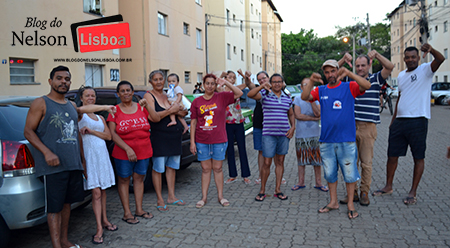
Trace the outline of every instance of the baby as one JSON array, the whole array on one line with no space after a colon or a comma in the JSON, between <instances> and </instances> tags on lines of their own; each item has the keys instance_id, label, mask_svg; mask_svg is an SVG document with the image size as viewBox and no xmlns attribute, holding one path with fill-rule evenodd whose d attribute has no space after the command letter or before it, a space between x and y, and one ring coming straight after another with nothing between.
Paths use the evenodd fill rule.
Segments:
<instances>
[{"instance_id":1,"label":"baby","mask_svg":"<svg viewBox=\"0 0 450 248\"><path fill-rule=\"evenodd\" d=\"M180 86L178 86L179 82L179 78L177 74L173 73L168 76L168 81L169 89L167 92L168 99L169 103L173 104L175 102L179 104L183 107L183 110L185 108L182 102L183 90ZM182 117L178 116L179 121L181 122L184 128L183 133L183 134L186 133L189 128L186 122ZM171 114L170 116L171 122L166 126L171 126L176 125L175 114Z\"/></svg>"}]
</instances>

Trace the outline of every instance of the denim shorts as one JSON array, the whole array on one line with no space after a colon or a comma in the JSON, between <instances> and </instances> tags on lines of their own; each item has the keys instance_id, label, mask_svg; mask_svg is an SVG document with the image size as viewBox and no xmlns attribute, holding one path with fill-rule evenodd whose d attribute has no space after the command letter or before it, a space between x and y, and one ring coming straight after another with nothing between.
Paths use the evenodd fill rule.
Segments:
<instances>
[{"instance_id":1,"label":"denim shorts","mask_svg":"<svg viewBox=\"0 0 450 248\"><path fill-rule=\"evenodd\" d=\"M181 156L179 155L175 155L177 156L166 156L156 157L152 157L153 166L153 170L159 173L163 173L165 172L165 168L166 166L171 168L177 170L180 168L180 162Z\"/></svg>"},{"instance_id":2,"label":"denim shorts","mask_svg":"<svg viewBox=\"0 0 450 248\"><path fill-rule=\"evenodd\" d=\"M149 164L150 158L145 159L136 161L137 162L132 162L128 160L123 160L114 158L115 164L117 177L118 176L122 178L126 178L130 177L133 173L133 172L138 174L141 175L146 175Z\"/></svg>"},{"instance_id":3,"label":"denim shorts","mask_svg":"<svg viewBox=\"0 0 450 248\"><path fill-rule=\"evenodd\" d=\"M254 150L261 151L262 151L262 129L257 128L253 128L253 136Z\"/></svg>"},{"instance_id":4,"label":"denim shorts","mask_svg":"<svg viewBox=\"0 0 450 248\"><path fill-rule=\"evenodd\" d=\"M197 143L196 141L197 154L197 158L199 161L203 161L211 159L219 161L225 159L226 149L227 151L228 142L215 144L207 144Z\"/></svg>"},{"instance_id":5,"label":"denim shorts","mask_svg":"<svg viewBox=\"0 0 450 248\"><path fill-rule=\"evenodd\" d=\"M262 138L262 148L263 156L267 158L273 158L276 154L281 155L285 155L288 153L289 147L289 139L285 136L277 136L263 135Z\"/></svg>"},{"instance_id":6,"label":"denim shorts","mask_svg":"<svg viewBox=\"0 0 450 248\"><path fill-rule=\"evenodd\" d=\"M357 167L357 149L356 142L344 142L340 143L320 143L320 151L323 163L324 176L328 183L335 183L338 179L338 168L340 167L346 183L352 183L358 181L360 177Z\"/></svg>"}]
</instances>

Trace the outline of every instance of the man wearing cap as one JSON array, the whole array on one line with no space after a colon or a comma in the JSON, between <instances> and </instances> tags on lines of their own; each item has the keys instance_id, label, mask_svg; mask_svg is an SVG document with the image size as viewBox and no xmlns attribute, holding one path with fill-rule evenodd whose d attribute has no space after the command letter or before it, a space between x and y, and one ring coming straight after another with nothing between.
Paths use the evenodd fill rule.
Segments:
<instances>
[{"instance_id":1,"label":"man wearing cap","mask_svg":"<svg viewBox=\"0 0 450 248\"><path fill-rule=\"evenodd\" d=\"M315 82L319 82L323 84L320 74L314 72L310 78L310 82L304 85L304 90L301 96L302 100L309 101L319 100L321 107L321 120L320 150L322 158L325 178L328 182L330 197L330 202L324 207L319 209L319 213L325 213L339 209L339 205L337 197L337 178L338 166L340 167L346 183L347 193L349 198L347 203L349 219L357 218L359 215L355 209L353 202L353 194L356 183L360 178L357 167L356 129L354 115L354 109L355 97L364 94L365 90L369 89L371 85L369 81L351 72L345 68L339 68L337 60L328 60L322 65L322 69L327 80L328 84L319 86L311 92ZM348 76L356 81L344 82L339 80Z\"/></svg>"},{"instance_id":2,"label":"man wearing cap","mask_svg":"<svg viewBox=\"0 0 450 248\"><path fill-rule=\"evenodd\" d=\"M371 185L373 152L374 144L377 137L377 129L376 124L380 124L379 105L379 93L381 88L386 82L386 81L395 65L375 50L371 50L367 55L359 55L355 60L356 73L360 76L368 80L371 84L370 89L366 91L364 95L359 96L355 98L355 113L356 135L356 140L358 155L358 165L361 177L360 188L360 198L358 195L358 187L355 188L353 202L359 202L363 206L368 206L370 202L368 194ZM372 60L376 58L381 63L383 69L373 74L368 74L372 64ZM340 67L346 62L351 66L352 56L347 53L338 62ZM349 198L347 197L339 201L342 204L347 204Z\"/></svg>"}]
</instances>

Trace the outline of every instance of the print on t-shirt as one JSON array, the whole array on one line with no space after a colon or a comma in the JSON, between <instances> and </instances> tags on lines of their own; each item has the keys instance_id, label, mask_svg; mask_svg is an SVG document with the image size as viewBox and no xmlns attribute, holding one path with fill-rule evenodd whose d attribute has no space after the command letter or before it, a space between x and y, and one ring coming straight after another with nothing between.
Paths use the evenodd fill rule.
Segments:
<instances>
[{"instance_id":1,"label":"print on t-shirt","mask_svg":"<svg viewBox=\"0 0 450 248\"><path fill-rule=\"evenodd\" d=\"M333 105L333 109L342 109L342 104L339 100L335 100L337 101L334 101Z\"/></svg>"},{"instance_id":2,"label":"print on t-shirt","mask_svg":"<svg viewBox=\"0 0 450 248\"><path fill-rule=\"evenodd\" d=\"M144 129L144 127L148 126L149 129L150 127L145 117L139 117L137 118L121 120L118 124L118 131L121 133L127 133L131 131Z\"/></svg>"},{"instance_id":3,"label":"print on t-shirt","mask_svg":"<svg viewBox=\"0 0 450 248\"><path fill-rule=\"evenodd\" d=\"M77 131L74 121L70 119L69 114L70 113L65 112L64 114L59 112L56 112L56 114L51 115L51 119L50 124L54 124L55 128L59 128L62 134L61 138L56 141L58 143L63 143L76 144L78 132Z\"/></svg>"},{"instance_id":4,"label":"print on t-shirt","mask_svg":"<svg viewBox=\"0 0 450 248\"><path fill-rule=\"evenodd\" d=\"M214 125L213 127L214 111L211 110L217 109L217 104L215 103L208 105L201 105L199 109L200 109L201 114L205 114L203 113L209 112L209 116L207 113L204 117L205 121L205 125L200 127L201 128L206 131L206 130L210 131L214 129L218 125Z\"/></svg>"}]
</instances>

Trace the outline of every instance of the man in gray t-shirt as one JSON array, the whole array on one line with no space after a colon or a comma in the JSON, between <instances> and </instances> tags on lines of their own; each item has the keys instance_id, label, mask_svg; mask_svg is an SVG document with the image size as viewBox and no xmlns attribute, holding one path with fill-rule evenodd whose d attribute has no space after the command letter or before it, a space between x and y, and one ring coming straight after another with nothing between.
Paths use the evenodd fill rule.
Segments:
<instances>
[{"instance_id":1,"label":"man in gray t-shirt","mask_svg":"<svg viewBox=\"0 0 450 248\"><path fill-rule=\"evenodd\" d=\"M294 100L294 115L296 119L296 132L295 136L296 140L296 150L298 165L298 172L299 180L297 184L291 188L293 191L301 189L306 187L304 181L305 169L305 165L314 165L315 183L314 188L327 192L328 188L321 183L321 169L322 161L320 155L320 148L319 144L320 130L319 122L320 118L320 106L318 101L313 102L303 101L299 95ZM300 85L303 90L303 84L308 82L309 78L305 78Z\"/></svg>"}]
</instances>

